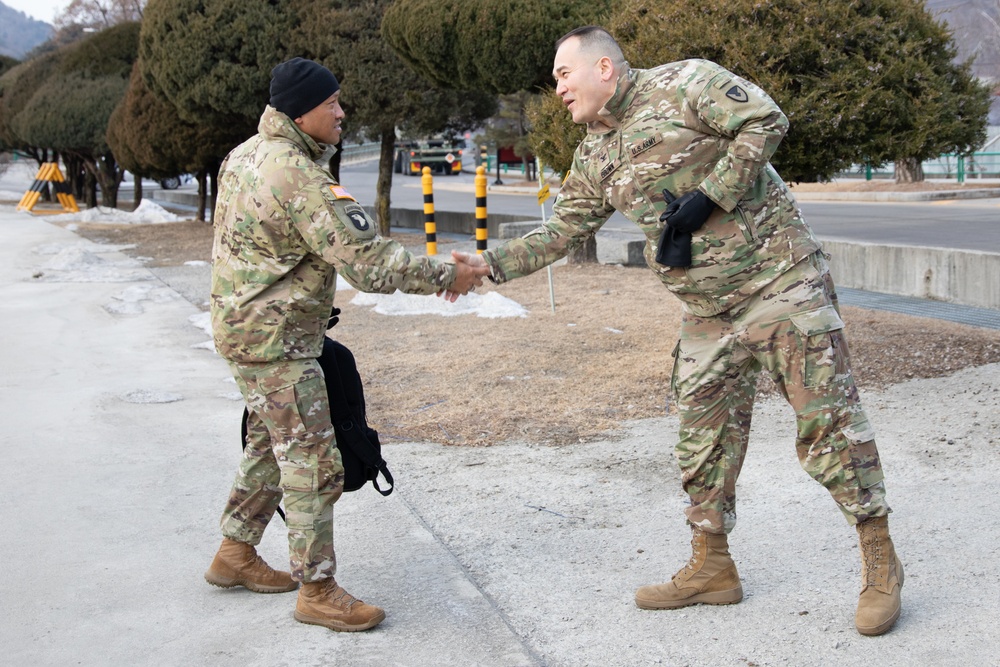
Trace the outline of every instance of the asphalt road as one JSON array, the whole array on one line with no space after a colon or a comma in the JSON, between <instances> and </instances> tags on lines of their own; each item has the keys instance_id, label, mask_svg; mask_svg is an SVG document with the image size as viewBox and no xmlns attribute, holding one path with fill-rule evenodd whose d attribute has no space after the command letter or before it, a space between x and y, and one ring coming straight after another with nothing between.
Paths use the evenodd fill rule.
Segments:
<instances>
[{"instance_id":1,"label":"asphalt road","mask_svg":"<svg viewBox=\"0 0 1000 667\"><path fill-rule=\"evenodd\" d=\"M957 248L1000 253L1000 198L989 199L951 200L912 203L882 202L799 202L807 220L819 237L882 244ZM437 211L474 211L474 174L464 173L457 176L436 176L434 180L434 204ZM342 167L341 181L361 203L374 204L377 162L370 161ZM488 208L490 212L542 217L534 193L507 194L491 190L488 197ZM420 178L394 174L391 195L391 207L421 210L424 203ZM619 231L637 230L633 224L617 213L604 228ZM512 172L501 177L507 186L522 180L520 175ZM495 172L488 175L488 184L496 180ZM545 207L547 212L552 202L551 198Z\"/></svg>"}]
</instances>

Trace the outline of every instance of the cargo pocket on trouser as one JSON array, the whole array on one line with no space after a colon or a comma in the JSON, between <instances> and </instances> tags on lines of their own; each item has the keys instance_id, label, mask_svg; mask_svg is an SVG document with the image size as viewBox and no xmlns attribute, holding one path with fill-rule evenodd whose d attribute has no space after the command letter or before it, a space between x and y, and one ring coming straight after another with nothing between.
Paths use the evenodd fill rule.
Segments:
<instances>
[{"instance_id":1,"label":"cargo pocket on trouser","mask_svg":"<svg viewBox=\"0 0 1000 667\"><path fill-rule=\"evenodd\" d=\"M841 452L841 457L845 470L849 472L848 478L852 473L861 488L866 489L882 482L884 478L875 441L875 435L867 420L861 420L843 428L842 433L847 441L847 445Z\"/></svg>"},{"instance_id":2,"label":"cargo pocket on trouser","mask_svg":"<svg viewBox=\"0 0 1000 667\"><path fill-rule=\"evenodd\" d=\"M793 314L788 317L801 336L802 344L798 349L802 356L801 365L803 376L803 387L812 388L829 384L839 376L847 373L847 363L846 344L843 334L843 322L832 304L812 310Z\"/></svg>"},{"instance_id":3,"label":"cargo pocket on trouser","mask_svg":"<svg viewBox=\"0 0 1000 667\"><path fill-rule=\"evenodd\" d=\"M839 436L842 440L842 446L839 451L842 474L837 476L838 483L828 486L828 490L849 523L855 524L876 516L883 516L890 511L885 496L885 490L882 471L873 432L867 421L863 419L857 419L850 425L841 429Z\"/></svg>"},{"instance_id":4,"label":"cargo pocket on trouser","mask_svg":"<svg viewBox=\"0 0 1000 667\"><path fill-rule=\"evenodd\" d=\"M269 426L278 437L275 453L280 471L280 483L284 492L288 527L314 531L314 524L322 518L331 500L322 497L331 478L343 473L336 452L325 382L322 377L313 377L275 390L267 394L265 411Z\"/></svg>"}]
</instances>

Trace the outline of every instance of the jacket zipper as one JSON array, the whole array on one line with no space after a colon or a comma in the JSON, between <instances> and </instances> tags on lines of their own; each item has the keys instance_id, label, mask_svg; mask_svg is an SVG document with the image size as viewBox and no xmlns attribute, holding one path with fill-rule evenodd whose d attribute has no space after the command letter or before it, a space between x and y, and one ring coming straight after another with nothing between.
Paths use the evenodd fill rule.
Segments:
<instances>
[{"instance_id":1,"label":"jacket zipper","mask_svg":"<svg viewBox=\"0 0 1000 667\"><path fill-rule=\"evenodd\" d=\"M735 209L742 223L742 228L745 238L748 243L753 243L759 240L759 236L755 224L738 203Z\"/></svg>"}]
</instances>

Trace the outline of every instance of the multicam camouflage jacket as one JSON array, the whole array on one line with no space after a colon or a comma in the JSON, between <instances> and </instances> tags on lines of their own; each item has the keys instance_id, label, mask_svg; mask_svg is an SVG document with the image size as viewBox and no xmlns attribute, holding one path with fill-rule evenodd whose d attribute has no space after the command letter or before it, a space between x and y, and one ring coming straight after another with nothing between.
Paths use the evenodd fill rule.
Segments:
<instances>
[{"instance_id":1,"label":"multicam camouflage jacket","mask_svg":"<svg viewBox=\"0 0 1000 667\"><path fill-rule=\"evenodd\" d=\"M750 296L820 247L797 207L794 198L768 161L787 130L787 119L774 102L756 86L707 60L686 60L647 70L632 70L625 64L614 95L600 112L601 120L588 125L588 134L576 150L572 168L553 207L553 216L540 228L483 254L497 283L532 273L564 256L595 234L616 209L637 224L646 235L645 260L669 289L679 297L688 311L701 317L721 313ZM692 245L693 265L686 268L661 266L654 260L664 223L658 220L666 207L663 189L678 197L698 187L719 206L701 229L694 233Z\"/></svg>"},{"instance_id":2,"label":"multicam camouflage jacket","mask_svg":"<svg viewBox=\"0 0 1000 667\"><path fill-rule=\"evenodd\" d=\"M213 252L211 310L215 347L224 358L241 364L319 357L334 298L337 272L360 291L390 293L397 290L430 295L453 284L455 266L409 253L399 243L377 236L375 222L326 169L314 162L325 150L285 115L268 106L261 118L257 134L233 150L221 166Z\"/></svg>"}]
</instances>

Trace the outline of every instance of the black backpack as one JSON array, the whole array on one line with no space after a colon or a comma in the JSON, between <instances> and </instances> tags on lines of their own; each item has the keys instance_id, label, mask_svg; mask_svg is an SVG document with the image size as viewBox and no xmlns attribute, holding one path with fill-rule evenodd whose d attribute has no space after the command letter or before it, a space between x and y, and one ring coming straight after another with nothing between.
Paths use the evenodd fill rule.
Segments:
<instances>
[{"instance_id":1,"label":"black backpack","mask_svg":"<svg viewBox=\"0 0 1000 667\"><path fill-rule=\"evenodd\" d=\"M367 425L362 382L353 355L346 346L325 336L322 351L318 361L324 373L337 444L345 471L344 492L359 490L369 481L382 496L390 495L394 487L393 477L381 455L381 445L377 432ZM245 407L242 423L242 444L246 447L248 411ZM382 490L376 480L380 472L389 485L388 489Z\"/></svg>"}]
</instances>

